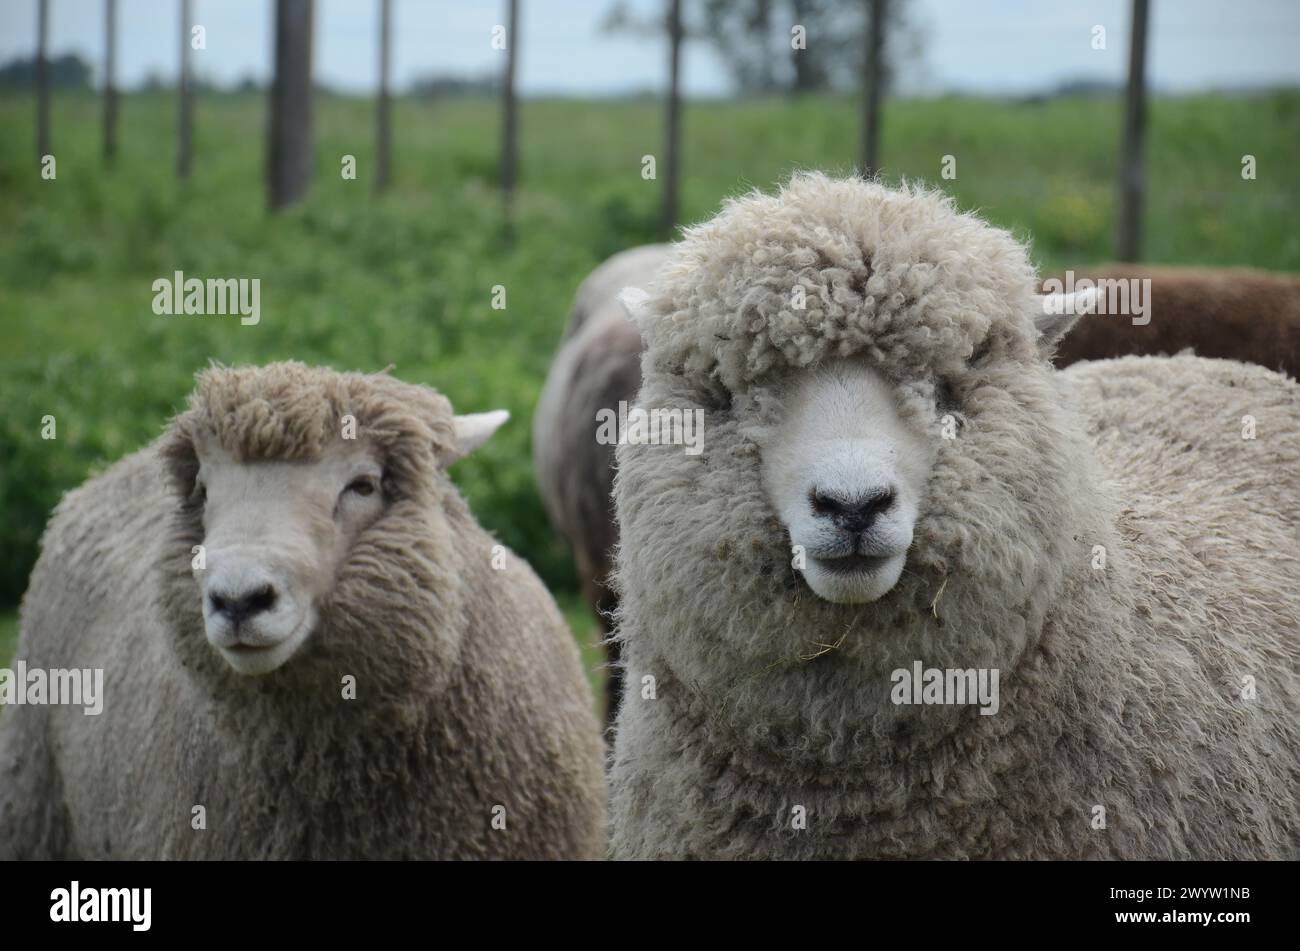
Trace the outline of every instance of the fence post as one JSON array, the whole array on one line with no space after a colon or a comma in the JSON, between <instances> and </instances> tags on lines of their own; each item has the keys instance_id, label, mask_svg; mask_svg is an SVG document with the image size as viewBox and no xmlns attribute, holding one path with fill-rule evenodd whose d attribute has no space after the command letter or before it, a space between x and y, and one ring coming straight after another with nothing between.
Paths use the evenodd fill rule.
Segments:
<instances>
[{"instance_id":1,"label":"fence post","mask_svg":"<svg viewBox=\"0 0 1300 951\"><path fill-rule=\"evenodd\" d=\"M390 52L391 0L380 0L380 14L379 85L376 115L377 119L376 165L374 187L376 193L387 187L390 171L391 139L390 108Z\"/></svg>"},{"instance_id":2,"label":"fence post","mask_svg":"<svg viewBox=\"0 0 1300 951\"><path fill-rule=\"evenodd\" d=\"M103 98L103 158L105 165L112 166L115 161L117 149L117 92L115 84L116 60L117 0L105 0L105 65Z\"/></svg>"},{"instance_id":3,"label":"fence post","mask_svg":"<svg viewBox=\"0 0 1300 951\"><path fill-rule=\"evenodd\" d=\"M1132 24L1129 55L1129 71L1126 95L1120 170L1120 190L1117 223L1117 261L1136 262L1140 252L1141 222L1144 187L1143 155L1146 113L1145 66L1149 0L1132 0Z\"/></svg>"},{"instance_id":4,"label":"fence post","mask_svg":"<svg viewBox=\"0 0 1300 951\"><path fill-rule=\"evenodd\" d=\"M178 88L178 133L177 172L180 180L189 179L192 163L193 107L192 101L191 48L192 0L181 0L180 30L181 42Z\"/></svg>"},{"instance_id":5,"label":"fence post","mask_svg":"<svg viewBox=\"0 0 1300 951\"><path fill-rule=\"evenodd\" d=\"M291 205L304 195L310 182L313 166L312 59L313 0L276 0L274 38L274 75L270 91L268 170L269 208L274 211Z\"/></svg>"},{"instance_id":6,"label":"fence post","mask_svg":"<svg viewBox=\"0 0 1300 951\"><path fill-rule=\"evenodd\" d=\"M862 167L865 178L878 173L879 136L884 68L884 39L886 26L887 0L866 0L867 9L864 105L862 152Z\"/></svg>"},{"instance_id":7,"label":"fence post","mask_svg":"<svg viewBox=\"0 0 1300 951\"><path fill-rule=\"evenodd\" d=\"M38 161L42 161L45 155L51 154L50 113L50 81L47 57L48 27L48 0L38 0L38 11L37 50L35 69L36 97L37 149Z\"/></svg>"},{"instance_id":8,"label":"fence post","mask_svg":"<svg viewBox=\"0 0 1300 951\"><path fill-rule=\"evenodd\" d=\"M670 50L670 62L666 120L666 166L660 226L660 235L663 240L670 240L676 223L679 195L680 142L680 59L682 39L681 0L668 0L668 27Z\"/></svg>"},{"instance_id":9,"label":"fence post","mask_svg":"<svg viewBox=\"0 0 1300 951\"><path fill-rule=\"evenodd\" d=\"M503 124L500 172L505 214L505 233L508 241L513 237L513 197L517 172L517 105L515 88L518 42L518 0L508 0L508 22L506 38L506 63L503 81Z\"/></svg>"}]
</instances>

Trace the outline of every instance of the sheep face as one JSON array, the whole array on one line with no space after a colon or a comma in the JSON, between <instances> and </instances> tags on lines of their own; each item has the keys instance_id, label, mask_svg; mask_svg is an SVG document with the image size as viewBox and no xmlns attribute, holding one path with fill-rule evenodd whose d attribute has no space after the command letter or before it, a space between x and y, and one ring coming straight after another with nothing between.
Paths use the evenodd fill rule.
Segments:
<instances>
[{"instance_id":1,"label":"sheep face","mask_svg":"<svg viewBox=\"0 0 1300 951\"><path fill-rule=\"evenodd\" d=\"M922 658L931 667L1015 670L1063 590L1092 577L1087 556L1099 535L1098 470L1083 427L1047 357L1076 315L1042 305L1028 257L1012 236L956 211L942 195L801 175L776 196L747 195L687 234L641 300L622 298L646 343L639 406L704 410L703 452L696 456L662 446L619 445L615 494L620 533L617 576L629 678L668 668L711 712L754 744L793 762L849 761L858 739L916 728L916 718L890 700L892 672ZM956 705L929 715L926 727L941 730L962 712Z\"/></svg>"},{"instance_id":2,"label":"sheep face","mask_svg":"<svg viewBox=\"0 0 1300 951\"><path fill-rule=\"evenodd\" d=\"M284 664L313 632L319 617L320 605L331 589L338 569L360 534L379 517L384 508L382 458L371 444L336 442L314 461L263 461L251 464L239 464L211 437L195 439L199 468L194 488L204 499L202 521L206 564L193 570L200 594L207 641L238 674L267 674Z\"/></svg>"},{"instance_id":3,"label":"sheep face","mask_svg":"<svg viewBox=\"0 0 1300 951\"><path fill-rule=\"evenodd\" d=\"M213 368L201 374L188 411L175 418L159 449L176 505L156 556L166 625L186 668L211 689L274 690L291 696L300 685L340 672L385 683L394 697L408 684L435 684L449 669L460 647L459 628L436 622L459 611L457 578L463 570L455 525L471 518L444 469L483 443L509 416L502 411L454 417L449 402L433 390L380 375L349 374L287 363L251 368ZM371 650L376 634L382 631L389 648L406 658L398 668Z\"/></svg>"},{"instance_id":4,"label":"sheep face","mask_svg":"<svg viewBox=\"0 0 1300 951\"><path fill-rule=\"evenodd\" d=\"M763 483L770 502L786 528L804 577L814 593L828 601L849 604L875 601L893 588L903 571L932 457L930 442L903 418L892 388L882 375L860 362L838 360L811 373L799 375L779 394L780 418L757 437L763 460Z\"/></svg>"}]
</instances>

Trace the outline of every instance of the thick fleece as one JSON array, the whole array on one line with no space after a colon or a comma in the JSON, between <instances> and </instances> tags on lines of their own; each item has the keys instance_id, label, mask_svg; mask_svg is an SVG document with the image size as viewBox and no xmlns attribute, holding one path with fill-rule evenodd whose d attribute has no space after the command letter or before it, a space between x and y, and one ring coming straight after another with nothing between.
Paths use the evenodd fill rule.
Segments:
<instances>
[{"instance_id":1,"label":"thick fleece","mask_svg":"<svg viewBox=\"0 0 1300 951\"><path fill-rule=\"evenodd\" d=\"M104 669L104 713L88 718L79 707L13 707L0 716L0 858L597 858L604 850L603 750L575 645L548 593L523 561L510 556L504 571L492 569L493 539L479 526L438 462L452 441L452 407L436 392L382 375L343 374L290 363L261 368L209 370L201 374L189 410L176 418L162 438L66 496L53 516L22 607L19 658L32 666ZM202 534L193 433L204 428L240 461L315 458L348 413L383 449L388 510L358 538L321 613L320 627L285 666L262 678L240 677L208 645L189 559ZM344 676L355 676L356 699L342 699Z\"/></svg>"},{"instance_id":2,"label":"thick fleece","mask_svg":"<svg viewBox=\"0 0 1300 951\"><path fill-rule=\"evenodd\" d=\"M616 602L609 580L618 533L611 509L615 446L596 442L597 412L607 408L616 412L621 401L632 402L640 383L641 339L617 296L627 287L646 284L668 256L668 245L650 245L623 252L606 261L584 280L576 295L573 312L540 397L533 424L533 459L541 494L551 521L571 544L584 597L594 611L603 635L608 635ZM607 642L606 719L610 723L618 707L622 689L616 642Z\"/></svg>"},{"instance_id":3,"label":"thick fleece","mask_svg":"<svg viewBox=\"0 0 1300 951\"><path fill-rule=\"evenodd\" d=\"M647 339L639 406L705 409L704 453L690 457L674 446L622 445L614 495L622 537L616 576L627 686L612 763L612 852L617 857L838 858L1294 858L1300 848L1300 532L1300 386L1261 367L1192 357L1119 359L1053 371L1035 334L1036 278L1019 244L934 194L807 174L774 195L748 195L686 234L636 318ZM896 587L875 603L842 606L816 598L793 567L789 540L762 487L756 432L770 413L777 383L835 355L862 360L893 381L900 412L939 441L905 571ZM973 705L895 705L891 672L923 667L999 670L1000 709L989 717ZM957 439L943 439L935 392L942 380L959 403ZM792 308L794 286L805 288L806 309ZM1254 418L1255 439L1242 439L1244 416Z\"/></svg>"}]
</instances>

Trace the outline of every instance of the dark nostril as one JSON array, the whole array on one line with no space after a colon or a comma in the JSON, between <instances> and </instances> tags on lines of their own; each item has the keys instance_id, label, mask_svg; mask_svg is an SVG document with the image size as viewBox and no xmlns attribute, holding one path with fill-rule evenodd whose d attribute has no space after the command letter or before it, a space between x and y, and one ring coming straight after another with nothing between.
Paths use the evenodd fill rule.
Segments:
<instances>
[{"instance_id":1,"label":"dark nostril","mask_svg":"<svg viewBox=\"0 0 1300 951\"><path fill-rule=\"evenodd\" d=\"M267 584L245 598L248 614L256 614L270 609L274 606L276 599L276 592L271 585Z\"/></svg>"},{"instance_id":2,"label":"dark nostril","mask_svg":"<svg viewBox=\"0 0 1300 951\"><path fill-rule=\"evenodd\" d=\"M857 533L867 530L879 515L888 509L896 499L894 489L886 489L865 497L844 498L819 490L814 490L809 497L814 514L828 518L836 525L844 530Z\"/></svg>"},{"instance_id":3,"label":"dark nostril","mask_svg":"<svg viewBox=\"0 0 1300 951\"><path fill-rule=\"evenodd\" d=\"M825 516L834 516L842 514L844 510L844 503L834 496L815 488L810 494L810 501L813 512L818 515Z\"/></svg>"},{"instance_id":4,"label":"dark nostril","mask_svg":"<svg viewBox=\"0 0 1300 951\"><path fill-rule=\"evenodd\" d=\"M888 509L893 503L895 499L895 492L891 488L875 494L860 505L859 510L865 516L872 518Z\"/></svg>"},{"instance_id":5,"label":"dark nostril","mask_svg":"<svg viewBox=\"0 0 1300 951\"><path fill-rule=\"evenodd\" d=\"M225 614L232 624L237 625L246 619L269 610L274 606L277 599L277 593L272 585L267 584L251 592L238 596L211 594L210 601L213 612Z\"/></svg>"}]
</instances>

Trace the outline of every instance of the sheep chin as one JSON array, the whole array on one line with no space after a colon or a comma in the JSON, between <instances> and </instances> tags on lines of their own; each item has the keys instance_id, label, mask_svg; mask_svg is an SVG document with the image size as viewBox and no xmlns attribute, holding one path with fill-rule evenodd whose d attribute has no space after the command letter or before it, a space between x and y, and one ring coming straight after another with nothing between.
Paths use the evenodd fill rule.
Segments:
<instances>
[{"instance_id":1,"label":"sheep chin","mask_svg":"<svg viewBox=\"0 0 1300 951\"><path fill-rule=\"evenodd\" d=\"M803 573L808 585L819 598L833 603L846 604L856 604L869 603L880 599L893 590L901 576L905 561L906 553L899 553L888 557L878 564L851 570L843 570L830 567L815 559L810 560Z\"/></svg>"},{"instance_id":2,"label":"sheep chin","mask_svg":"<svg viewBox=\"0 0 1300 951\"><path fill-rule=\"evenodd\" d=\"M252 677L268 675L285 665L297 652L314 628L314 618L305 615L302 620L288 636L277 642L263 646L240 644L229 646L214 646L227 665L238 675Z\"/></svg>"}]
</instances>

